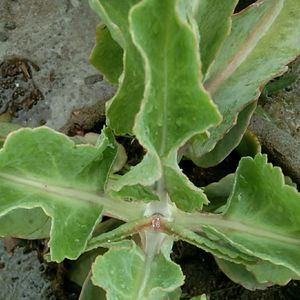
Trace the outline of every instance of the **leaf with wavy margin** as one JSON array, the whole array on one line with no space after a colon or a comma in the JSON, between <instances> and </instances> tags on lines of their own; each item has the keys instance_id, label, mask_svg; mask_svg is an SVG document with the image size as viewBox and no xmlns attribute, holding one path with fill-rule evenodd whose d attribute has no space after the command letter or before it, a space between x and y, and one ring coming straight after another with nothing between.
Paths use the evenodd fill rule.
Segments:
<instances>
[{"instance_id":1,"label":"leaf with wavy margin","mask_svg":"<svg viewBox=\"0 0 300 300\"><path fill-rule=\"evenodd\" d=\"M227 229L217 224L209 226L217 235L245 253L255 256L260 260L257 264L246 266L247 270L252 272L256 277L260 276L260 282L266 282L267 281L282 284L286 283L291 279L299 279L300 273L300 253L299 249L300 245L300 195L295 188L285 184L283 176L280 169L267 163L266 156L262 155L258 155L253 159L248 157L242 159L238 168L235 179L233 191L223 214L224 221L227 221ZM270 264L274 265L273 269L283 267L284 271L276 274L271 271ZM264 266L271 272L263 274ZM271 276L277 276L277 279Z\"/></svg>"},{"instance_id":2,"label":"leaf with wavy margin","mask_svg":"<svg viewBox=\"0 0 300 300\"><path fill-rule=\"evenodd\" d=\"M179 10L178 1L160 1L146 0L134 6L130 13L130 28L134 43L142 55L145 64L146 82L144 97L140 111L137 115L134 128L134 132L140 142L148 152L141 164L135 167L128 173L115 185L115 189L119 190L127 184L132 185L142 183L148 185L152 184L163 176L176 176L177 189L188 189L190 196L197 189L191 184L187 184L184 176L178 167L175 157L178 149L190 138L197 133L203 132L220 121L220 116L215 106L201 84L200 62L197 36L184 14L184 10ZM193 202L189 205L189 198L184 206L190 211L208 201L199 189L197 203ZM176 197L170 198L181 207L183 207ZM154 172L146 176L149 173L149 166ZM170 189L171 196L177 194ZM172 160L171 170L169 164ZM160 22L162 17L165 22ZM162 15L156 13L160 11Z\"/></svg>"},{"instance_id":3,"label":"leaf with wavy margin","mask_svg":"<svg viewBox=\"0 0 300 300\"><path fill-rule=\"evenodd\" d=\"M257 99L264 84L271 79L281 74L287 70L286 65L300 53L300 41L299 37L300 17L300 7L297 1L291 0L267 0L263 1L258 1L248 8L233 16L232 21L232 29L230 34L226 39L222 48L213 65L205 79L204 86L212 96L220 111L223 116L223 121L218 127L210 129L210 138L204 141L201 141L202 145L194 155L199 158L205 154L213 150L216 145L235 124L238 114L243 109L253 101ZM227 150L223 155L224 159L228 152Z\"/></svg>"},{"instance_id":4,"label":"leaf with wavy margin","mask_svg":"<svg viewBox=\"0 0 300 300\"><path fill-rule=\"evenodd\" d=\"M252 115L255 110L256 106L256 102L252 102L241 111L238 115L236 123L224 136L216 145L213 150L207 153L200 157L197 156L198 150L196 147L200 147L200 152L204 144L199 143L199 139L190 142L196 146L191 145L188 150L189 152L185 154L197 165L205 168L214 166L220 163L227 156L239 145L248 126Z\"/></svg>"},{"instance_id":5,"label":"leaf with wavy margin","mask_svg":"<svg viewBox=\"0 0 300 300\"><path fill-rule=\"evenodd\" d=\"M140 299L138 300L155 299L169 299L167 295L173 292L177 293L177 288L183 284L184 277L179 266L173 262L162 253L155 256L149 265L147 258L141 249L132 241L130 245L118 245L114 246L103 255L98 257L92 267L92 280L94 284L103 288L107 293L107 299L110 300L120 299L125 300Z\"/></svg>"},{"instance_id":6,"label":"leaf with wavy margin","mask_svg":"<svg viewBox=\"0 0 300 300\"><path fill-rule=\"evenodd\" d=\"M144 91L144 68L141 56L139 52L133 44L129 29L128 16L130 9L141 0L89 0L91 8L100 16L102 22L109 28L112 38L121 46L124 51L123 58L123 72L120 81L118 90L115 96L110 101L107 106L107 110L106 114L108 119L109 126L114 130L116 134L121 135L132 133L135 117L140 108L141 103Z\"/></svg>"},{"instance_id":7,"label":"leaf with wavy margin","mask_svg":"<svg viewBox=\"0 0 300 300\"><path fill-rule=\"evenodd\" d=\"M113 83L118 83L118 80L122 72L123 68L123 50L115 40L113 40L106 26L102 24L98 24L96 28L96 44L93 49L90 56L89 60L91 64L92 64L104 75L105 79Z\"/></svg>"},{"instance_id":8,"label":"leaf with wavy margin","mask_svg":"<svg viewBox=\"0 0 300 300\"><path fill-rule=\"evenodd\" d=\"M46 215L52 218L49 244L52 260L60 261L65 258L76 259L85 248L95 226L100 221L105 199L100 193L104 188L112 164L116 155L116 148L113 142L107 136L102 138L102 143L97 147L86 145L77 146L67 137L48 128L39 128L37 129L21 129L9 135L0 154L0 188L1 192L0 205L1 216L5 216L15 209L24 208L28 209L41 207ZM108 136L111 134L109 130L105 130ZM17 222L21 226L20 233L24 224Z\"/></svg>"}]
</instances>

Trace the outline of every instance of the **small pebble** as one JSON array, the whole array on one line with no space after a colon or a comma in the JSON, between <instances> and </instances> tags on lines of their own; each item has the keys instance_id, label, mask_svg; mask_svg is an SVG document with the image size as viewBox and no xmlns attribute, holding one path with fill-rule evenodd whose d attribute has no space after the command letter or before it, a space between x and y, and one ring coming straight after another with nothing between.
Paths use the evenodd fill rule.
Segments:
<instances>
[{"instance_id":1,"label":"small pebble","mask_svg":"<svg viewBox=\"0 0 300 300\"><path fill-rule=\"evenodd\" d=\"M103 76L100 74L94 74L96 75L92 75L85 78L84 81L86 85L92 85L103 80Z\"/></svg>"},{"instance_id":2,"label":"small pebble","mask_svg":"<svg viewBox=\"0 0 300 300\"><path fill-rule=\"evenodd\" d=\"M4 28L8 30L14 30L16 27L16 23L13 21L8 21L4 24Z\"/></svg>"},{"instance_id":3,"label":"small pebble","mask_svg":"<svg viewBox=\"0 0 300 300\"><path fill-rule=\"evenodd\" d=\"M0 32L0 42L4 42L8 40L9 36L4 32Z\"/></svg>"}]
</instances>

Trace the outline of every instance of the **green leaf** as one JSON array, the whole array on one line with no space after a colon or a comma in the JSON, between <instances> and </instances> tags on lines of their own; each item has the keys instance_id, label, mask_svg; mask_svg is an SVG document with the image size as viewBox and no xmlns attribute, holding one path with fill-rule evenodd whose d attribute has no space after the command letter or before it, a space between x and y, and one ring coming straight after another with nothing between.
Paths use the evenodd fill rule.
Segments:
<instances>
[{"instance_id":1,"label":"green leaf","mask_svg":"<svg viewBox=\"0 0 300 300\"><path fill-rule=\"evenodd\" d=\"M192 211L196 209L202 209L203 204L209 204L206 196L201 189L196 187L181 171L178 167L173 167L171 164L170 166L166 165L164 168L165 186L172 201L175 202L177 207L185 211ZM176 166L175 164L172 165Z\"/></svg>"},{"instance_id":2,"label":"green leaf","mask_svg":"<svg viewBox=\"0 0 300 300\"><path fill-rule=\"evenodd\" d=\"M98 249L84 253L75 261L68 261L68 268L67 275L68 279L82 287L80 295L78 300L104 300L106 299L104 291L98 287L94 286L91 281L91 268L92 264L98 255L104 254L106 250L102 248L98 248Z\"/></svg>"},{"instance_id":3,"label":"green leaf","mask_svg":"<svg viewBox=\"0 0 300 300\"><path fill-rule=\"evenodd\" d=\"M146 186L139 185L135 185L131 186L128 185L123 187L120 191L116 191L118 192L112 190L110 193L115 197L119 197L124 198L128 201L132 201L136 200L138 201L143 200L141 201L148 202L155 201L159 200L158 195L153 192L151 188L149 188Z\"/></svg>"},{"instance_id":4,"label":"green leaf","mask_svg":"<svg viewBox=\"0 0 300 300\"><path fill-rule=\"evenodd\" d=\"M202 65L202 71L205 75L210 66L214 61L226 37L230 33L231 25L231 17L238 0L229 0L225 1L213 0L200 0L197 8L195 14L195 18L199 26L200 38L200 49Z\"/></svg>"},{"instance_id":5,"label":"green leaf","mask_svg":"<svg viewBox=\"0 0 300 300\"><path fill-rule=\"evenodd\" d=\"M176 290L183 282L184 278L179 266L172 262L162 254L156 255L150 264L147 263L147 259L141 249L137 247L135 243L131 241L131 245L123 246L122 245L111 248L106 254L98 257L93 265L92 270L93 274L92 279L93 283L103 288L107 293L107 299L117 300L118 299L127 300L137 299L141 300L145 299L161 299L168 296L168 294Z\"/></svg>"},{"instance_id":6,"label":"green leaf","mask_svg":"<svg viewBox=\"0 0 300 300\"><path fill-rule=\"evenodd\" d=\"M245 266L240 264L236 264L222 259L216 258L216 261L221 270L233 281L241 285L250 290L262 289L266 289L268 287L272 285L272 283L268 282L263 283L259 283L253 274L247 270Z\"/></svg>"},{"instance_id":7,"label":"green leaf","mask_svg":"<svg viewBox=\"0 0 300 300\"><path fill-rule=\"evenodd\" d=\"M106 293L101 289L93 284L91 280L91 272L90 272L85 281L82 287L82 289L78 300L106 300Z\"/></svg>"},{"instance_id":8,"label":"green leaf","mask_svg":"<svg viewBox=\"0 0 300 300\"><path fill-rule=\"evenodd\" d=\"M0 120L0 143L3 143L5 140L8 134L16 130L21 128L21 126L20 125L6 122L1 122Z\"/></svg>"},{"instance_id":9,"label":"green leaf","mask_svg":"<svg viewBox=\"0 0 300 300\"><path fill-rule=\"evenodd\" d=\"M285 75L272 81L267 84L264 89L263 92L266 95L271 95L290 86L291 85L297 80L297 76L295 75Z\"/></svg>"},{"instance_id":10,"label":"green leaf","mask_svg":"<svg viewBox=\"0 0 300 300\"><path fill-rule=\"evenodd\" d=\"M189 147L187 155L195 164L204 168L215 166L221 162L239 145L248 126L252 115L255 110L256 106L256 102L253 102L243 109L238 115L236 123L230 130L229 132L225 134L221 140L217 143L213 150L199 157L199 154L202 150L203 144L197 142L194 147Z\"/></svg>"},{"instance_id":11,"label":"green leaf","mask_svg":"<svg viewBox=\"0 0 300 300\"><path fill-rule=\"evenodd\" d=\"M232 30L230 34L226 39L208 75L206 76L204 85L211 95L223 116L223 121L218 127L210 129L210 138L203 143L198 155L200 157L214 148L216 144L233 125L240 111L259 96L262 86L269 80L277 76L288 69L284 66L287 64L300 53L300 42L298 29L300 26L300 10L297 1L291 0L266 0L255 3L247 9L233 16L232 21Z\"/></svg>"},{"instance_id":12,"label":"green leaf","mask_svg":"<svg viewBox=\"0 0 300 300\"><path fill-rule=\"evenodd\" d=\"M150 150L144 157L141 163L136 166L132 167L130 171L111 184L111 189L114 191L122 194L125 191L127 191L127 197L129 196L135 198L137 191L134 191L134 188L138 188L138 186L150 186L161 177L162 173L160 160L154 151L150 152Z\"/></svg>"},{"instance_id":13,"label":"green leaf","mask_svg":"<svg viewBox=\"0 0 300 300\"><path fill-rule=\"evenodd\" d=\"M206 294L203 294L199 296L192 297L190 300L206 300L210 299L206 297Z\"/></svg>"},{"instance_id":14,"label":"green leaf","mask_svg":"<svg viewBox=\"0 0 300 300\"><path fill-rule=\"evenodd\" d=\"M260 289L264 289L274 284L285 285L290 281L291 275L291 270L279 265L275 265L269 262L265 261L258 261L257 263L250 265L245 265L236 264L231 262L216 258L216 261L223 272L233 281L242 285L246 288L250 290ZM300 279L295 273L293 276L294 279Z\"/></svg>"},{"instance_id":15,"label":"green leaf","mask_svg":"<svg viewBox=\"0 0 300 300\"><path fill-rule=\"evenodd\" d=\"M217 210L219 211L227 202L232 190L234 181L234 174L229 174L220 180L220 181L212 183L204 187L203 189L209 201L209 205L204 207L204 211L210 212L214 212Z\"/></svg>"},{"instance_id":16,"label":"green leaf","mask_svg":"<svg viewBox=\"0 0 300 300\"><path fill-rule=\"evenodd\" d=\"M91 270L92 263L93 263L97 256L104 254L107 250L103 248L99 248L85 253L84 253L76 260L72 260L68 261L68 270L67 275L66 273L68 279L73 282L80 286L82 286L86 280Z\"/></svg>"},{"instance_id":17,"label":"green leaf","mask_svg":"<svg viewBox=\"0 0 300 300\"><path fill-rule=\"evenodd\" d=\"M90 4L92 8L100 17L103 23L109 28L112 38L121 46L124 51L123 60L123 72L120 81L118 90L116 94L109 103L107 110L108 125L119 135L123 135L132 132L135 117L140 108L140 105L143 97L145 80L144 75L144 68L141 56L132 42L129 30L128 15L129 12L134 5L141 0L89 0Z\"/></svg>"},{"instance_id":18,"label":"green leaf","mask_svg":"<svg viewBox=\"0 0 300 300\"><path fill-rule=\"evenodd\" d=\"M143 228L147 227L152 226L152 217L142 217L142 218L129 222L123 224L107 232L102 233L92 238L88 243L86 250L87 251L101 247L109 248L113 246L121 241L127 241L126 239L127 237L137 233Z\"/></svg>"},{"instance_id":19,"label":"green leaf","mask_svg":"<svg viewBox=\"0 0 300 300\"><path fill-rule=\"evenodd\" d=\"M141 163L135 167L115 184L113 189L118 191L125 186L140 184L150 186L164 176L172 200L181 207L190 210L200 207L207 201L201 190L188 183L185 177L178 168L176 159L172 159L172 165L168 157L176 157L177 149L196 133L205 132L206 129L220 121L219 113L201 84L200 59L198 53L197 33L190 24L181 10L179 15L178 1L165 1L149 0L138 3L130 12L130 27L133 40L142 55L145 64L146 82L144 97L140 111L137 115L135 123L134 132L142 146L147 149L147 154ZM178 190L186 190L187 199L179 199ZM170 183L175 180L176 186ZM162 16L158 15L157 11L161 12ZM165 21L161 23L162 17Z\"/></svg>"},{"instance_id":20,"label":"green leaf","mask_svg":"<svg viewBox=\"0 0 300 300\"><path fill-rule=\"evenodd\" d=\"M19 238L28 239L37 239L48 238L50 234L51 219L44 212L41 208L36 208L32 209L15 209L0 218L0 236L11 236Z\"/></svg>"},{"instance_id":21,"label":"green leaf","mask_svg":"<svg viewBox=\"0 0 300 300\"><path fill-rule=\"evenodd\" d=\"M246 156L256 157L255 156L255 155L261 153L261 146L257 136L251 131L249 130L247 130L244 135L240 143L236 149L236 150L241 157Z\"/></svg>"},{"instance_id":22,"label":"green leaf","mask_svg":"<svg viewBox=\"0 0 300 300\"><path fill-rule=\"evenodd\" d=\"M0 216L4 216L16 208L42 208L46 215L52 218L49 246L52 260L60 261L67 257L71 259L77 258L84 249L88 240L91 236L93 229L100 219L103 208L103 198L98 194L104 187L107 177L116 154L113 150L115 146L107 138L103 137L101 145L97 147L86 145L77 146L67 137L48 128L39 128L37 129L21 129L9 135L3 148L0 152L0 187L2 196L0 200ZM21 233L24 224L19 222Z\"/></svg>"},{"instance_id":23,"label":"green leaf","mask_svg":"<svg viewBox=\"0 0 300 300\"><path fill-rule=\"evenodd\" d=\"M118 83L118 80L122 72L123 68L123 63L122 59L123 53L122 49L112 38L106 26L102 24L98 24L96 28L96 44L93 49L90 56L89 60L104 76L107 80L113 83Z\"/></svg>"},{"instance_id":24,"label":"green leaf","mask_svg":"<svg viewBox=\"0 0 300 300\"><path fill-rule=\"evenodd\" d=\"M245 265L247 270L261 283L272 282L280 284L284 284L293 279L298 279L300 275L300 221L299 217L300 211L300 195L295 188L284 183L284 177L279 168L267 163L266 156L258 154L254 159L247 157L242 159L236 173L232 192L227 204L221 215L202 213L194 213L187 215L180 211L176 211L174 215L177 225L164 224L165 227L170 228L174 226L185 227L184 231L176 229L172 230L183 239L202 248L220 258L236 263ZM230 249L239 256L228 256ZM211 242L215 242L218 246L214 248ZM191 230L198 233L191 233ZM243 254L248 256L243 258ZM242 260L238 261L242 256Z\"/></svg>"},{"instance_id":25,"label":"green leaf","mask_svg":"<svg viewBox=\"0 0 300 300\"><path fill-rule=\"evenodd\" d=\"M266 156L258 155L254 159L250 158L243 158L241 161L237 171L233 191L223 215L225 220L228 221L228 229L218 227L217 222L214 227L233 245L242 251L257 257L262 260L289 270L289 279L295 278L296 280L300 275L300 254L299 250L300 244L300 195L295 188L285 184L283 175L278 167L274 167L266 162Z\"/></svg>"},{"instance_id":26,"label":"green leaf","mask_svg":"<svg viewBox=\"0 0 300 300\"><path fill-rule=\"evenodd\" d=\"M144 97L141 110L137 116L134 131L140 142L147 150L153 146L160 157L164 157L184 144L184 142L197 133L203 132L220 121L220 115L210 98L201 85L200 58L196 51L198 47L196 34L186 19L177 13L177 7L178 1L168 0L164 1L152 0L147 0L141 2L132 9L130 15L130 26L133 39L143 58L145 64L146 82Z\"/></svg>"},{"instance_id":27,"label":"green leaf","mask_svg":"<svg viewBox=\"0 0 300 300\"><path fill-rule=\"evenodd\" d=\"M281 265L276 265L271 263L267 261L259 261L258 263L251 265L247 265L246 268L249 271L254 275L258 282L262 283L271 282L272 284L285 285L291 280L291 278L298 280L300 279L299 275L295 273L291 272L291 270Z\"/></svg>"},{"instance_id":28,"label":"green leaf","mask_svg":"<svg viewBox=\"0 0 300 300\"><path fill-rule=\"evenodd\" d=\"M215 235L211 231L207 230L204 233L202 229L196 230L199 232L194 232L188 229L183 225L178 225L178 220L174 221L176 222L164 223L165 230L168 234L173 235L177 238L187 242L215 255L213 256L237 263L251 264L255 262L255 257L241 251L223 239ZM196 216L188 216L190 219Z\"/></svg>"}]
</instances>

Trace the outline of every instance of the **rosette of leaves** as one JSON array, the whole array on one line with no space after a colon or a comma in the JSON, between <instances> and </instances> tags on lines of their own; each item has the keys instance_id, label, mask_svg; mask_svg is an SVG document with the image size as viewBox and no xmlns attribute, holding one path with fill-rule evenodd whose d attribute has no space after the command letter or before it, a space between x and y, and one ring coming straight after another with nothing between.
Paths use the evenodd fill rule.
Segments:
<instances>
[{"instance_id":1,"label":"rosette of leaves","mask_svg":"<svg viewBox=\"0 0 300 300\"><path fill-rule=\"evenodd\" d=\"M253 158L243 157L235 173L202 189L194 185L182 172L178 164L183 155L204 167L218 164L239 144L256 105L256 101L265 83L286 70L286 64L300 53L298 29L300 24L300 7L296 0L271 0L259 1L237 14L233 13L237 1L197 0L90 0L91 5L103 23L97 27L97 42L91 56L91 61L109 81L118 85L117 93L107 105L107 123L96 144L76 144L69 138L48 128L20 129L9 134L0 153L0 234L28 238L49 238L49 259L59 262L66 258L74 260L78 258L85 267L82 273L86 279L78 279L83 285L81 299L179 299L184 278L179 266L170 259L173 242L180 238L213 254L220 267L229 277L250 289L263 288L273 284L283 284L300 277L300 195L294 187L286 185L281 170L268 163L266 156L259 153ZM120 173L115 173L125 156L114 135L133 135L145 149L145 154L140 163ZM102 221L103 215L111 219Z\"/></svg>"}]
</instances>

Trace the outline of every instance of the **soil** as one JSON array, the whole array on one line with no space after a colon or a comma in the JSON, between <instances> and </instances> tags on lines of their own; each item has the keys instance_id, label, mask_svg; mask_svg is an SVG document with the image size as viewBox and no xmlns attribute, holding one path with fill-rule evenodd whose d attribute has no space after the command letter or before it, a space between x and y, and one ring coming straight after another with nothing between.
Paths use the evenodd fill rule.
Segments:
<instances>
[{"instance_id":1,"label":"soil","mask_svg":"<svg viewBox=\"0 0 300 300\"><path fill-rule=\"evenodd\" d=\"M116 88L108 84L88 62L89 53L93 46L97 19L87 6L87 1L73 0L0 0L0 115L24 126L33 126L46 125L70 135L83 134L90 131L100 132L105 121L104 112L105 103L114 93ZM40 244L23 241L20 246L18 242L9 253L5 252L2 243L0 249L0 300L19 299L78 299L81 288L67 280L67 264L45 264L42 259ZM256 115L251 124L251 129L257 134L263 147L263 151L267 153L274 164L280 166L300 187L300 159L299 155L300 131L299 117L300 113L299 103L300 89L300 59L290 65L290 71L299 78L290 86L264 99L260 99L260 104L273 119L269 122ZM212 299L253 299L258 300L299 299L300 285L296 280L283 287L274 286L262 291L251 292L229 280L219 269L212 255L183 242L176 242L172 256L175 261L180 264L186 277L182 299L188 299L192 296L205 293ZM194 184L198 186L203 186L220 179L226 175L235 171L240 157L234 152L216 168L201 169L189 161L182 161L180 166ZM118 139L128 151L129 164L134 165L140 161L144 153L138 142L126 136ZM14 276L20 267L17 261L21 261L24 268L28 267L26 276ZM240 1L236 11L241 10L254 1ZM21 291L29 288L33 293L29 296L21 297ZM33 296L42 288L46 296ZM4 290L13 289L14 293Z\"/></svg>"},{"instance_id":2,"label":"soil","mask_svg":"<svg viewBox=\"0 0 300 300\"><path fill-rule=\"evenodd\" d=\"M98 18L89 8L88 1L72 0L0 0L0 64L1 68L0 79L1 90L0 97L1 112L7 109L11 114L12 121L25 126L38 126L43 124L58 130L62 128L65 133L74 125L69 121L72 111L76 113L75 123L83 124L80 118L80 110L98 104L97 117L104 114L104 103L115 93L115 88L105 82L96 69L88 63L88 58L95 41L95 30ZM90 115L92 118L95 110L89 110Z\"/></svg>"}]
</instances>

